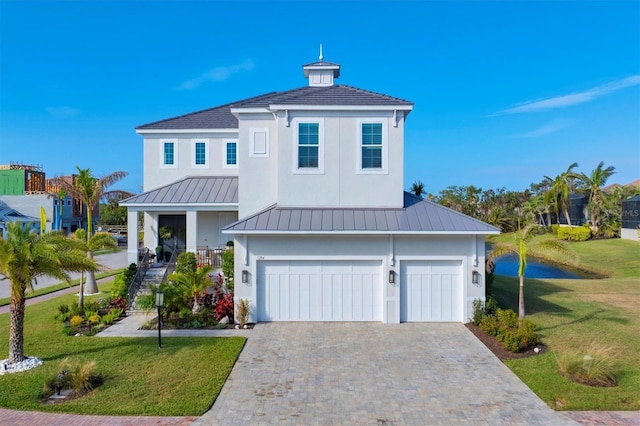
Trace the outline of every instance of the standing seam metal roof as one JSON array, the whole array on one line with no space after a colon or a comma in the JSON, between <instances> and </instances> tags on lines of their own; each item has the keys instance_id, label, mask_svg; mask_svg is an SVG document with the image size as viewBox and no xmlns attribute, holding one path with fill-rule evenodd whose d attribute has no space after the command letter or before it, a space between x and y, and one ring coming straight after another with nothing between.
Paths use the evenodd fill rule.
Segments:
<instances>
[{"instance_id":1,"label":"standing seam metal roof","mask_svg":"<svg viewBox=\"0 0 640 426\"><path fill-rule=\"evenodd\" d=\"M145 204L233 204L238 204L238 178L235 176L198 176L196 177L188 177L168 185L129 198L121 202L120 205Z\"/></svg>"},{"instance_id":2,"label":"standing seam metal roof","mask_svg":"<svg viewBox=\"0 0 640 426\"><path fill-rule=\"evenodd\" d=\"M224 230L242 232L347 232L351 231L356 232L458 232L497 233L500 229L430 201L421 199L405 191L404 196L404 208L393 209L375 208L296 208L272 206L250 217L230 225Z\"/></svg>"}]
</instances>

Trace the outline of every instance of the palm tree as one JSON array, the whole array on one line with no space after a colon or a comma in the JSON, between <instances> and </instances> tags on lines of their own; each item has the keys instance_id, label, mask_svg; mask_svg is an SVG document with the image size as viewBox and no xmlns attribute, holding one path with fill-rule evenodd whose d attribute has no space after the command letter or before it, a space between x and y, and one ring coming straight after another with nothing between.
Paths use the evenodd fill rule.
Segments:
<instances>
[{"instance_id":1,"label":"palm tree","mask_svg":"<svg viewBox=\"0 0 640 426\"><path fill-rule=\"evenodd\" d=\"M51 232L42 236L35 232L30 231L32 224L23 224L16 222L7 224L7 238L0 238L0 280L9 280L11 289L10 308L10 327L8 364L18 363L26 359L23 348L24 338L25 294L28 289L33 291L33 284L37 282L37 278L45 275L68 281L70 272L95 271L97 267L94 261L86 257L86 245L81 241L67 238L59 232Z\"/></svg>"},{"instance_id":2,"label":"palm tree","mask_svg":"<svg viewBox=\"0 0 640 426\"><path fill-rule=\"evenodd\" d=\"M195 270L196 271L189 270L181 272L173 272L167 279L168 281L173 282L179 285L187 291L189 297L193 297L194 302L193 304L192 311L193 315L197 315L201 309L200 302L200 296L207 288L213 284L209 274L213 271L213 267L210 265L203 265Z\"/></svg>"},{"instance_id":3,"label":"palm tree","mask_svg":"<svg viewBox=\"0 0 640 426\"><path fill-rule=\"evenodd\" d=\"M415 195L421 198L423 193L424 195L424 191L425 185L420 180L416 181L412 184L411 192Z\"/></svg>"},{"instance_id":4,"label":"palm tree","mask_svg":"<svg viewBox=\"0 0 640 426\"><path fill-rule=\"evenodd\" d=\"M552 205L556 214L563 213L567 221L567 224L571 227L571 222L568 210L570 203L570 195L573 190L573 180L578 176L573 171L574 167L578 167L578 163L574 162L568 167L566 171L557 176L553 179L547 176L544 177L551 182L551 186L545 195L545 202Z\"/></svg>"},{"instance_id":5,"label":"palm tree","mask_svg":"<svg viewBox=\"0 0 640 426\"><path fill-rule=\"evenodd\" d=\"M132 196L128 191L116 190L107 191L107 188L126 177L127 173L123 171L117 171L99 178L93 176L90 168L82 169L77 165L78 174L71 184L62 178L54 178L54 182L66 191L71 196L79 200L86 206L87 216L87 244L89 238L93 235L92 230L92 215L93 211L100 201L105 198L119 200ZM94 272L90 271L87 278L86 291L91 294L99 292L98 290ZM93 258L91 249L88 253L88 257Z\"/></svg>"},{"instance_id":6,"label":"palm tree","mask_svg":"<svg viewBox=\"0 0 640 426\"><path fill-rule=\"evenodd\" d=\"M74 234L75 238L83 242L87 242L89 253L89 258L93 259L92 253L97 250L102 249L112 249L117 248L117 240L111 235L104 232L97 233L88 238L85 229L77 229ZM84 285L84 280L82 276L80 280L79 298L78 304L82 312L84 309L84 296L85 292ZM87 294L93 294L98 292L97 289L91 289L86 291Z\"/></svg>"},{"instance_id":7,"label":"palm tree","mask_svg":"<svg viewBox=\"0 0 640 426\"><path fill-rule=\"evenodd\" d=\"M605 211L607 202L606 194L601 190L610 176L615 173L615 167L611 166L604 168L604 163L602 160L595 169L588 175L581 173L575 176L585 185L585 190L589 193L589 197L587 209L590 215L590 220L594 233L597 234L600 226L600 221L601 217Z\"/></svg>"},{"instance_id":8,"label":"palm tree","mask_svg":"<svg viewBox=\"0 0 640 426\"><path fill-rule=\"evenodd\" d=\"M497 258L510 254L516 254L519 258L519 267L518 271L519 281L519 319L525 319L524 291L524 279L528 254L542 258L546 254L551 254L561 259L567 260L571 260L575 258L575 254L564 241L559 240L555 238L551 239L533 239L538 228L536 224L529 224L523 228L519 228L515 233L515 243L498 242L494 244L492 249L487 255L489 262L493 262Z\"/></svg>"}]
</instances>

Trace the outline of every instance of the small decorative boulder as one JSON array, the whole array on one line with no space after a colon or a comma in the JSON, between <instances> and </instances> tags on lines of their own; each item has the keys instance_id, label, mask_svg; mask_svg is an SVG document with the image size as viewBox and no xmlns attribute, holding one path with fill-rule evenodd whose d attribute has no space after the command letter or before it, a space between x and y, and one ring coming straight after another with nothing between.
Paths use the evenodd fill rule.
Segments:
<instances>
[{"instance_id":1,"label":"small decorative boulder","mask_svg":"<svg viewBox=\"0 0 640 426\"><path fill-rule=\"evenodd\" d=\"M240 329L240 326L239 325L235 325L235 329Z\"/></svg>"},{"instance_id":2,"label":"small decorative boulder","mask_svg":"<svg viewBox=\"0 0 640 426\"><path fill-rule=\"evenodd\" d=\"M229 323L229 319L228 316L226 316L220 320L219 323L222 324L227 324Z\"/></svg>"}]
</instances>

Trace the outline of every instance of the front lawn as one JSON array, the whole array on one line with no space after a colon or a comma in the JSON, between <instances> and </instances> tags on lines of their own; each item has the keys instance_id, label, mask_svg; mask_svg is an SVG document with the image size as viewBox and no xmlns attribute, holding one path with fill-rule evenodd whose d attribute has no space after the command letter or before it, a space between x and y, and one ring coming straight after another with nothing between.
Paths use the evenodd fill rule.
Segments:
<instances>
[{"instance_id":1,"label":"front lawn","mask_svg":"<svg viewBox=\"0 0 640 426\"><path fill-rule=\"evenodd\" d=\"M534 357L504 361L541 399L555 409L564 410L640 410L640 313L640 243L627 240L613 239L571 243L572 249L578 254L581 263L591 269L605 272L609 278L603 279L562 280L558 279L525 279L525 300L527 317L537 324L543 340L549 347L549 352ZM577 384L558 374L554 353L577 349L586 349L592 341L615 349L620 374L617 387L600 388ZM501 306L517 309L518 291L518 278L497 276L492 287Z\"/></svg>"},{"instance_id":2,"label":"front lawn","mask_svg":"<svg viewBox=\"0 0 640 426\"><path fill-rule=\"evenodd\" d=\"M247 339L240 337L210 338L187 337L181 338L162 337L163 349L157 349L157 338L118 338L70 337L63 335L60 324L54 317L60 304L74 302L75 295L67 295L26 307L25 321L25 355L38 357L44 361L43 365L23 373L7 374L0 376L0 406L20 410L71 412L79 414L178 416L200 416L209 409L217 397L242 349ZM47 378L58 373L61 361L66 358L73 362L97 361L96 371L105 375L105 382L83 398L56 404L43 404L39 402L39 395ZM5 359L8 354L9 322L8 313L0 316L0 359ZM106 291L110 284L100 286L101 291Z\"/></svg>"}]
</instances>

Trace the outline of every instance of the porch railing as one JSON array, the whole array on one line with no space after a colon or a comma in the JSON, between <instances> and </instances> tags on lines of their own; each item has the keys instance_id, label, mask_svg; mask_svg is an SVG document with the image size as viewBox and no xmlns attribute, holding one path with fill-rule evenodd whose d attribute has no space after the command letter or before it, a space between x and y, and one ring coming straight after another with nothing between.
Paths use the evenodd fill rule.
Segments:
<instances>
[{"instance_id":1,"label":"porch railing","mask_svg":"<svg viewBox=\"0 0 640 426\"><path fill-rule=\"evenodd\" d=\"M222 255L225 249L219 248L214 249L204 248L198 248L196 251L197 264L209 265L215 268L220 268L222 263Z\"/></svg>"},{"instance_id":2,"label":"porch railing","mask_svg":"<svg viewBox=\"0 0 640 426\"><path fill-rule=\"evenodd\" d=\"M149 267L150 260L149 255L150 257L149 248L143 248L138 250L138 261L137 270L135 275L129 285L127 296L128 298L128 305L131 309L136 295L143 281L145 275Z\"/></svg>"}]
</instances>

